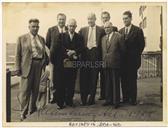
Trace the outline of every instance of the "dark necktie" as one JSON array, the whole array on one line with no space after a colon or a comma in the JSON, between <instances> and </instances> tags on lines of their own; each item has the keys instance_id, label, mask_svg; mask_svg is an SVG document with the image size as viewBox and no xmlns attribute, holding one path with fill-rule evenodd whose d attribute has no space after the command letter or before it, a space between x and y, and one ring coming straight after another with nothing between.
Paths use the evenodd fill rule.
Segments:
<instances>
[{"instance_id":1,"label":"dark necktie","mask_svg":"<svg viewBox=\"0 0 168 128\"><path fill-rule=\"evenodd\" d=\"M128 33L128 28L126 28L125 31L125 39L127 39Z\"/></svg>"},{"instance_id":2,"label":"dark necktie","mask_svg":"<svg viewBox=\"0 0 168 128\"><path fill-rule=\"evenodd\" d=\"M110 35L108 33L106 43L106 48L107 50L110 44L109 37Z\"/></svg>"}]
</instances>

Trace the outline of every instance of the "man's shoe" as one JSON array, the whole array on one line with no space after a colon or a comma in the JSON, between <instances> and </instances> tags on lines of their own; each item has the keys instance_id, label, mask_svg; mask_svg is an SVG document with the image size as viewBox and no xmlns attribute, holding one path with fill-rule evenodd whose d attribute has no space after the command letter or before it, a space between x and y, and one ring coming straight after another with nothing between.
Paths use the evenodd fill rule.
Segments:
<instances>
[{"instance_id":1,"label":"man's shoe","mask_svg":"<svg viewBox=\"0 0 168 128\"><path fill-rule=\"evenodd\" d=\"M86 106L86 103L80 103L80 106Z\"/></svg>"},{"instance_id":2,"label":"man's shoe","mask_svg":"<svg viewBox=\"0 0 168 128\"><path fill-rule=\"evenodd\" d=\"M137 103L136 101L134 102L130 102L130 104L134 106L138 104Z\"/></svg>"},{"instance_id":3,"label":"man's shoe","mask_svg":"<svg viewBox=\"0 0 168 128\"><path fill-rule=\"evenodd\" d=\"M58 110L63 109L66 107L63 105L59 105L57 109L60 109Z\"/></svg>"},{"instance_id":4,"label":"man's shoe","mask_svg":"<svg viewBox=\"0 0 168 128\"><path fill-rule=\"evenodd\" d=\"M53 100L49 102L52 104L55 104L56 102L57 101Z\"/></svg>"},{"instance_id":5,"label":"man's shoe","mask_svg":"<svg viewBox=\"0 0 168 128\"><path fill-rule=\"evenodd\" d=\"M113 104L109 102L108 102L106 102L101 105L103 106L109 106Z\"/></svg>"},{"instance_id":6,"label":"man's shoe","mask_svg":"<svg viewBox=\"0 0 168 128\"><path fill-rule=\"evenodd\" d=\"M119 103L125 104L129 103L129 100L124 100Z\"/></svg>"},{"instance_id":7,"label":"man's shoe","mask_svg":"<svg viewBox=\"0 0 168 128\"><path fill-rule=\"evenodd\" d=\"M92 102L88 102L88 105L94 105L95 103L95 101L90 101Z\"/></svg>"},{"instance_id":8,"label":"man's shoe","mask_svg":"<svg viewBox=\"0 0 168 128\"><path fill-rule=\"evenodd\" d=\"M101 97L97 100L105 100L105 98Z\"/></svg>"},{"instance_id":9,"label":"man's shoe","mask_svg":"<svg viewBox=\"0 0 168 128\"><path fill-rule=\"evenodd\" d=\"M120 106L121 105L117 104L113 107L116 109L120 107Z\"/></svg>"},{"instance_id":10,"label":"man's shoe","mask_svg":"<svg viewBox=\"0 0 168 128\"><path fill-rule=\"evenodd\" d=\"M21 115L20 117L20 121L22 121L27 117L25 115Z\"/></svg>"}]
</instances>

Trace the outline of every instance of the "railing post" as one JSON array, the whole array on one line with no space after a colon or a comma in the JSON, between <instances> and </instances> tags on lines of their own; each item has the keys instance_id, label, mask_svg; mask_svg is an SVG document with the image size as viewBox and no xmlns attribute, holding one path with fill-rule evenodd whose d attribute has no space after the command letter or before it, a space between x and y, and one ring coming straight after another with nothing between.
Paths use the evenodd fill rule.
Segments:
<instances>
[{"instance_id":1,"label":"railing post","mask_svg":"<svg viewBox=\"0 0 168 128\"><path fill-rule=\"evenodd\" d=\"M11 72L8 68L6 71L6 122L10 122L11 120Z\"/></svg>"}]
</instances>

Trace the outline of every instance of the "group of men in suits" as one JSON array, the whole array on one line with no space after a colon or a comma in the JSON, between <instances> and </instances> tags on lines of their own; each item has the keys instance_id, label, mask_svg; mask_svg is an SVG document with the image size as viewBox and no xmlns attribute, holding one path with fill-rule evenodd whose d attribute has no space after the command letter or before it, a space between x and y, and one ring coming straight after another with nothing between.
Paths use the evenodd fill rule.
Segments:
<instances>
[{"instance_id":1,"label":"group of men in suits","mask_svg":"<svg viewBox=\"0 0 168 128\"><path fill-rule=\"evenodd\" d=\"M56 103L59 107L60 110L66 106L74 106L73 99L74 95L75 83L78 67L80 70L80 85L81 105L91 105L95 104L95 98L99 73L100 73L100 96L99 100L105 100L103 106L113 105L118 109L120 102L120 82L121 84L123 99L123 103L131 103L132 105L136 105L137 93L137 71L140 66L141 56L145 43L142 29L136 26L131 23L132 15L130 11L123 12L123 19L125 26L118 32L117 27L113 26L110 20L110 14L106 11L101 14L102 21L104 25L100 27L101 26L96 25L96 16L94 13L90 13L87 18L88 22L88 26L81 28L77 34L75 31L77 24L76 19L70 19L66 27L66 15L60 12L57 16L58 25L49 28L46 37L46 44L42 36L38 35L39 25L39 19L31 19L29 22L29 33L19 37L17 42L16 63L16 71L19 76L21 76L20 99L21 107L21 119L24 119L29 112L30 114L36 110L36 103L38 92L41 73L42 69L47 65L49 60L52 64L53 68L52 72L53 76L52 80L55 91L53 94L53 98L52 103ZM45 44L50 50L49 59L45 51ZM77 62L82 62L88 66L84 65L73 66Z\"/></svg>"}]
</instances>

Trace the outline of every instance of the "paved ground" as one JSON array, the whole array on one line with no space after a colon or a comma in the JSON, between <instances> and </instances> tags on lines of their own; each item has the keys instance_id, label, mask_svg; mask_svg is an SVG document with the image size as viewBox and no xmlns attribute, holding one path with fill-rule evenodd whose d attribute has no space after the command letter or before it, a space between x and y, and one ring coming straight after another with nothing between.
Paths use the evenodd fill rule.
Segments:
<instances>
[{"instance_id":1,"label":"paved ground","mask_svg":"<svg viewBox=\"0 0 168 128\"><path fill-rule=\"evenodd\" d=\"M57 106L54 104L48 104L46 108L43 111L34 113L32 115L28 116L25 122L30 122L28 121L35 122L46 122L67 121L161 121L162 119L162 105L160 101L160 79L158 78L152 78L150 79L144 79L138 80L138 100L139 104L136 106L125 105L116 110L112 107L103 107L102 105L103 101L98 101L98 95L97 93L96 101L96 105L95 105L83 107L79 105L80 101L79 94L75 94L75 100L74 98L75 104L78 105L74 108L68 107L62 110L57 110ZM16 86L12 88L12 109L11 120L15 122L18 122L20 117L19 113L19 103L17 99L18 90L18 86ZM99 89L98 92L99 94Z\"/></svg>"}]
</instances>

